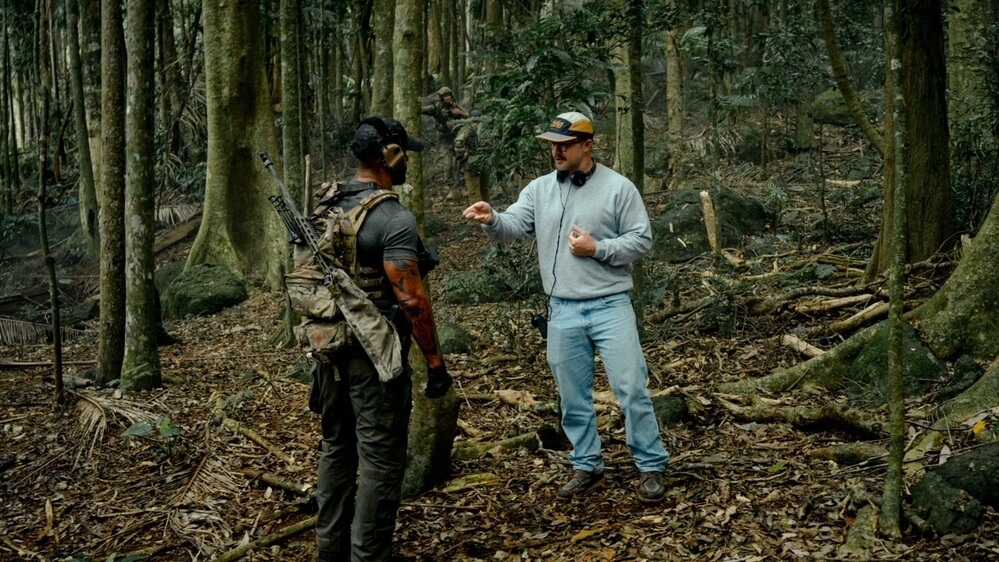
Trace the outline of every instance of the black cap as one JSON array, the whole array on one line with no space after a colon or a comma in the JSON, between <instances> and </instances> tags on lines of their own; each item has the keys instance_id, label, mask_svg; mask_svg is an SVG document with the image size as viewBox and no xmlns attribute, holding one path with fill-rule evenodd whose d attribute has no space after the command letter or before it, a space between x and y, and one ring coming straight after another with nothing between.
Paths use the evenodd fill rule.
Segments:
<instances>
[{"instance_id":1,"label":"black cap","mask_svg":"<svg viewBox=\"0 0 999 562\"><path fill-rule=\"evenodd\" d=\"M422 151L425 147L427 142L417 137L410 137L402 124L393 118L373 116L362 121L355 133L351 148L357 158L370 158L380 156L385 145L397 144L407 151Z\"/></svg>"}]
</instances>

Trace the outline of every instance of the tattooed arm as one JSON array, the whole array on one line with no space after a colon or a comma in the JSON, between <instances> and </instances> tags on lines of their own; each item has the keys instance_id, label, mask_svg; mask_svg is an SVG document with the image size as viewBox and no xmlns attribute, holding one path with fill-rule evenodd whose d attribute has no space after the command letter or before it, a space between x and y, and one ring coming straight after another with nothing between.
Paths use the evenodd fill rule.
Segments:
<instances>
[{"instance_id":1,"label":"tattooed arm","mask_svg":"<svg viewBox=\"0 0 999 562\"><path fill-rule=\"evenodd\" d=\"M443 368L443 356L438 344L430 299L422 282L417 261L406 259L395 259L383 261L384 270L396 296L401 310L404 314L412 327L412 337L425 356L429 369Z\"/></svg>"}]
</instances>

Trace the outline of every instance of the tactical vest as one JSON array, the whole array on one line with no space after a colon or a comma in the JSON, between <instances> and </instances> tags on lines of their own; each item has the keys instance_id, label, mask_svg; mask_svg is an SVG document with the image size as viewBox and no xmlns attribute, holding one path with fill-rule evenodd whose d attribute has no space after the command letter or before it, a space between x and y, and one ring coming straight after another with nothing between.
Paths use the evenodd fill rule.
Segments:
<instances>
[{"instance_id":1,"label":"tactical vest","mask_svg":"<svg viewBox=\"0 0 999 562\"><path fill-rule=\"evenodd\" d=\"M284 279L291 309L303 319L294 329L296 339L319 359L323 359L325 354L338 349L350 341L351 333L333 295L326 284L322 270L308 246L295 246L293 256L294 268ZM324 259L338 268L343 269L359 288L372 300L382 297L386 287L382 269L359 266L356 246L357 236L369 211L387 199L399 200L399 195L389 190L379 189L365 196L357 206L346 212L336 205L335 197L330 205L320 207L313 216L313 222L319 233L319 247ZM372 317L372 322L381 320Z\"/></svg>"}]
</instances>

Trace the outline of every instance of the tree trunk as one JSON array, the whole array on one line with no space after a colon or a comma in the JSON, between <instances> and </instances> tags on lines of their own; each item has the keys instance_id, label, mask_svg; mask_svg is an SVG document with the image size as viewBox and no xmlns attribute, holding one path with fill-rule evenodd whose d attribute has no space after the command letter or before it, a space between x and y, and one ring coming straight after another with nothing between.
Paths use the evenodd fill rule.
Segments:
<instances>
[{"instance_id":1,"label":"tree trunk","mask_svg":"<svg viewBox=\"0 0 999 562\"><path fill-rule=\"evenodd\" d=\"M0 77L0 87L2 94L0 101L3 105L0 115L2 119L3 125L0 132L3 136L2 142L3 152L1 156L5 182L4 209L8 215L14 215L14 194L19 185L19 179L15 168L16 156L16 138L14 132L14 118L12 104L12 76L9 51L10 46L9 33L2 33L2 59L3 73ZM9 17L9 0L3 0L3 27L7 30Z\"/></svg>"},{"instance_id":2,"label":"tree trunk","mask_svg":"<svg viewBox=\"0 0 999 562\"><path fill-rule=\"evenodd\" d=\"M903 329L905 252L907 237L906 213L907 171L905 167L907 149L905 100L902 87L901 50L899 40L899 17L892 4L895 0L885 0L885 34L886 52L889 58L887 82L890 86L887 93L892 100L885 135L890 140L885 147L894 154L895 171L893 188L895 213L893 214L892 259L889 287L890 291L888 365L888 408L890 423L889 455L881 505L879 530L891 539L901 537L900 520L902 485L902 468L906 435L904 393L904 372Z\"/></svg>"},{"instance_id":3,"label":"tree trunk","mask_svg":"<svg viewBox=\"0 0 999 562\"><path fill-rule=\"evenodd\" d=\"M163 150L164 166L171 154L180 154L187 145L188 138L183 138L179 117L185 106L187 86L181 71L182 63L178 55L174 31L174 18L170 0L157 0L157 21L156 28L159 59L158 63L160 87L160 122L165 135Z\"/></svg>"},{"instance_id":4,"label":"tree trunk","mask_svg":"<svg viewBox=\"0 0 999 562\"><path fill-rule=\"evenodd\" d=\"M303 135L303 108L301 87L304 81L301 75L302 66L299 57L301 50L298 25L300 4L295 0L281 0L280 10L281 57L282 113L284 128L282 136L285 185L294 199L301 202L300 208L306 216L310 211L311 188L305 185ZM299 318L291 309L286 300L282 323L268 343L281 348L298 347L292 328L299 323ZM286 258L286 267L291 270L290 253Z\"/></svg>"},{"instance_id":5,"label":"tree trunk","mask_svg":"<svg viewBox=\"0 0 999 562\"><path fill-rule=\"evenodd\" d=\"M301 66L298 59L300 30L298 24L298 12L300 4L297 0L280 0L280 66L282 90L281 103L283 128L282 137L283 148L284 182L295 201L302 201L302 195L309 191L303 183L304 177L303 163L305 157L302 142L302 95L301 86L304 82L300 72Z\"/></svg>"},{"instance_id":6,"label":"tree trunk","mask_svg":"<svg viewBox=\"0 0 999 562\"><path fill-rule=\"evenodd\" d=\"M832 14L829 0L818 0L818 11L828 55L838 89L858 125L870 144L875 148L882 157L886 156L885 141L870 122L865 113L859 98L853 89L849 79L835 33Z\"/></svg>"},{"instance_id":7,"label":"tree trunk","mask_svg":"<svg viewBox=\"0 0 999 562\"><path fill-rule=\"evenodd\" d=\"M430 400L415 390L425 387L427 372L426 363L417 346L412 346L409 358L413 369L414 407L408 442L407 469L403 484L403 497L412 497L444 481L449 470L452 443L457 432L457 420L460 403L453 392L440 399ZM422 136L420 104L421 65L411 62L421 60L424 28L422 2L397 2L395 17L396 23L394 38L395 62L394 86L395 116L406 128L410 135ZM422 158L418 153L410 154L408 177L413 190L404 198L417 219L421 233L424 225L424 202Z\"/></svg>"},{"instance_id":8,"label":"tree trunk","mask_svg":"<svg viewBox=\"0 0 999 562\"><path fill-rule=\"evenodd\" d=\"M988 110L989 104L982 102L988 98L988 77L995 73L981 53L988 52L987 29L990 20L987 3L976 0L950 0L947 14L948 42L947 70L948 74L948 112L952 151L950 160L958 198L964 193L972 199L966 203L969 208L957 228L973 231L978 229L993 195L997 189L994 181L999 150L995 129L988 124L993 117ZM999 11L994 12L998 18Z\"/></svg>"},{"instance_id":9,"label":"tree trunk","mask_svg":"<svg viewBox=\"0 0 999 562\"><path fill-rule=\"evenodd\" d=\"M685 158L682 141L683 129L684 102L682 93L683 73L683 62L680 47L680 28L675 26L666 31L665 42L666 74L666 95L669 160L667 175L670 187L674 187L683 181L683 167ZM673 10L679 10L679 5L676 0L668 0L668 7Z\"/></svg>"},{"instance_id":10,"label":"tree trunk","mask_svg":"<svg viewBox=\"0 0 999 562\"><path fill-rule=\"evenodd\" d=\"M102 0L101 67L102 72L101 163L100 239L101 243L100 278L100 330L96 379L97 384L105 384L120 377L124 352L125 318L125 236L124 215L125 193L125 103L124 94L125 52L122 11L120 3L114 0Z\"/></svg>"},{"instance_id":11,"label":"tree trunk","mask_svg":"<svg viewBox=\"0 0 999 562\"><path fill-rule=\"evenodd\" d=\"M203 5L205 28L205 63L207 90L208 136L207 172L202 223L187 262L187 267L208 262L224 265L245 277L263 279L274 289L281 288L288 248L283 226L266 198L277 190L257 155L262 151L275 155L277 144L264 65L260 15L257 4L247 0L227 2L212 0Z\"/></svg>"},{"instance_id":12,"label":"tree trunk","mask_svg":"<svg viewBox=\"0 0 999 562\"><path fill-rule=\"evenodd\" d=\"M95 0L89 0L78 4L80 11L80 29L84 98L85 102L90 149L93 160L93 176L99 181L103 176L101 168L102 164L102 148L101 144L102 134L102 60L101 56L102 40L101 10L103 2ZM98 200L103 197L103 188L99 185L95 185Z\"/></svg>"},{"instance_id":13,"label":"tree trunk","mask_svg":"<svg viewBox=\"0 0 999 562\"><path fill-rule=\"evenodd\" d=\"M153 4L147 0L129 0L127 4L127 37L128 63L126 142L129 160L126 166L126 217L125 238L127 253L125 274L126 292L125 353L122 367L121 388L128 391L148 390L162 386L160 363L157 348L154 272L155 267L153 245L155 233L154 213L155 195L155 64L154 56L155 12Z\"/></svg>"},{"instance_id":14,"label":"tree trunk","mask_svg":"<svg viewBox=\"0 0 999 562\"><path fill-rule=\"evenodd\" d=\"M395 0L374 0L374 13L379 15L374 18L373 29L375 39L373 72L372 73L372 96L370 113L374 115L387 116L393 116L393 31L395 24Z\"/></svg>"},{"instance_id":15,"label":"tree trunk","mask_svg":"<svg viewBox=\"0 0 999 562\"><path fill-rule=\"evenodd\" d=\"M79 13L77 0L67 0L67 21L68 51L70 63L70 72L76 140L79 164L79 209L84 248L87 255L92 258L99 259L99 234L97 220L99 209L88 133L83 78L79 39Z\"/></svg>"},{"instance_id":16,"label":"tree trunk","mask_svg":"<svg viewBox=\"0 0 999 562\"><path fill-rule=\"evenodd\" d=\"M942 11L940 1L899 0L898 10L902 28L900 32L903 94L906 100L906 136L909 142L905 165L908 176L906 187L908 223L914 227L910 232L906 250L907 263L922 261L937 252L946 250L953 234L953 200L950 184L949 149L946 96L946 66L944 58ZM881 230L866 272L866 279L871 280L890 266L891 254L890 246L893 210L891 193L886 191Z\"/></svg>"},{"instance_id":17,"label":"tree trunk","mask_svg":"<svg viewBox=\"0 0 999 562\"><path fill-rule=\"evenodd\" d=\"M38 86L38 94L42 107L38 129L40 133L38 148L38 193L37 197L39 241L46 269L49 293L53 350L53 373L56 385L55 404L64 405L62 362L62 340L57 280L54 259L51 255L47 232L46 217L46 172L48 145L48 109L50 90L54 77L44 66L45 61L38 59L36 69L42 76ZM45 33L40 32L36 39L40 43L44 42Z\"/></svg>"}]
</instances>

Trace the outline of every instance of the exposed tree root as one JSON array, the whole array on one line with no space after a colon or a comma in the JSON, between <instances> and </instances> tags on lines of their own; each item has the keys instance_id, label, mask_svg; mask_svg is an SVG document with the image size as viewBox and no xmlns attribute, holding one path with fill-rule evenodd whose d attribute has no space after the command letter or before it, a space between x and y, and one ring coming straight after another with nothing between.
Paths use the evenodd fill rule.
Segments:
<instances>
[{"instance_id":1,"label":"exposed tree root","mask_svg":"<svg viewBox=\"0 0 999 562\"><path fill-rule=\"evenodd\" d=\"M719 385L718 390L724 393L735 394L750 394L762 390L767 393L782 392L797 387L809 385L819 386L825 388L833 387L841 383L847 371L846 367L860 354L866 344L878 329L878 324L861 330L839 345L819 356L786 369L779 369L767 376Z\"/></svg>"},{"instance_id":2,"label":"exposed tree root","mask_svg":"<svg viewBox=\"0 0 999 562\"><path fill-rule=\"evenodd\" d=\"M882 446L866 442L858 442L856 443L849 443L820 448L809 451L809 456L831 460L842 466L847 466L856 465L870 460L884 458L888 456L888 451Z\"/></svg>"},{"instance_id":3,"label":"exposed tree root","mask_svg":"<svg viewBox=\"0 0 999 562\"><path fill-rule=\"evenodd\" d=\"M836 427L869 437L884 437L887 433L887 429L882 422L872 418L862 411L843 404L829 404L819 407L789 406L774 404L767 404L757 397L751 397L751 405L741 406L732 402L724 396L715 394L715 397L720 405L739 419L764 423L783 422L801 428L810 428L819 427L825 429Z\"/></svg>"},{"instance_id":4,"label":"exposed tree root","mask_svg":"<svg viewBox=\"0 0 999 562\"><path fill-rule=\"evenodd\" d=\"M495 449L516 449L522 447L537 449L539 445L539 438L537 432L530 432L507 439L495 442L485 443L477 443L465 442L456 444L452 453L453 460L465 461L480 458L489 452Z\"/></svg>"}]
</instances>

